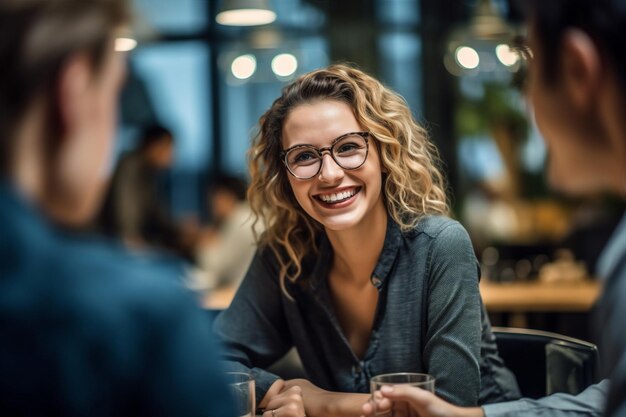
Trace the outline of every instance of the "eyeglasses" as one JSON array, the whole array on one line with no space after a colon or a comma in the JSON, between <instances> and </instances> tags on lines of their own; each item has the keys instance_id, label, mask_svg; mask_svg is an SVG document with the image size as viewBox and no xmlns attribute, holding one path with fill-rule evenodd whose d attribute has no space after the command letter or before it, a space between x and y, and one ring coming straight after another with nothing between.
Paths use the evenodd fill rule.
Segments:
<instances>
[{"instance_id":1,"label":"eyeglasses","mask_svg":"<svg viewBox=\"0 0 626 417\"><path fill-rule=\"evenodd\" d=\"M321 170L324 152L328 152L336 163L344 170L353 170L362 166L366 160L368 153L368 144L369 132L349 132L333 140L331 146L327 147L319 148L312 145L296 145L281 152L280 156L284 163L290 174L299 179L304 180L310 179L318 175Z\"/></svg>"}]
</instances>

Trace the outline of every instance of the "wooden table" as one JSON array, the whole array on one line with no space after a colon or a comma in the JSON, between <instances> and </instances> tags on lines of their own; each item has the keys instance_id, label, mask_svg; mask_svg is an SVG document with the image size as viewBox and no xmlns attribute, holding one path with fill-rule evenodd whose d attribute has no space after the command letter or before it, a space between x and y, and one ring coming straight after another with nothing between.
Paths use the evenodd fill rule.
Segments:
<instances>
[{"instance_id":1,"label":"wooden table","mask_svg":"<svg viewBox=\"0 0 626 417\"><path fill-rule=\"evenodd\" d=\"M480 285L480 290L484 304L489 312L511 312L516 313L539 312L582 312L589 311L601 292L601 284L595 280L589 280L573 283L559 283L547 284L536 281L530 282L502 283L495 283L483 280ZM227 308L236 290L228 287L215 290L204 298L203 305L207 308Z\"/></svg>"},{"instance_id":2,"label":"wooden table","mask_svg":"<svg viewBox=\"0 0 626 417\"><path fill-rule=\"evenodd\" d=\"M566 283L552 283L548 284L539 282L494 283L483 280L480 285L480 291L485 305L489 311L494 312L584 312L589 310L597 299L601 291L601 284L596 280L585 280L580 282Z\"/></svg>"},{"instance_id":3,"label":"wooden table","mask_svg":"<svg viewBox=\"0 0 626 417\"><path fill-rule=\"evenodd\" d=\"M489 313L510 313L509 320L509 325L513 327L527 327L528 323L526 313L580 313L589 311L601 293L601 283L596 280L585 280L580 282L564 283L544 283L536 281L531 282L497 283L482 281L480 285L480 290L483 301Z\"/></svg>"}]
</instances>

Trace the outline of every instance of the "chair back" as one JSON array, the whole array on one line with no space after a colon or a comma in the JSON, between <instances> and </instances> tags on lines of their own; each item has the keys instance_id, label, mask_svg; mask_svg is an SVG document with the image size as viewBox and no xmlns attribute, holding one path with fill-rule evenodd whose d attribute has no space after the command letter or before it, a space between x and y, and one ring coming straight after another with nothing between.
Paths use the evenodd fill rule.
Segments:
<instances>
[{"instance_id":1,"label":"chair back","mask_svg":"<svg viewBox=\"0 0 626 417\"><path fill-rule=\"evenodd\" d=\"M538 398L558 392L577 394L593 383L597 382L599 363L598 349L593 343L551 332L527 329L499 327L493 327L492 331L495 337L499 352L506 366L515 374L523 396L530 398Z\"/></svg>"}]
</instances>

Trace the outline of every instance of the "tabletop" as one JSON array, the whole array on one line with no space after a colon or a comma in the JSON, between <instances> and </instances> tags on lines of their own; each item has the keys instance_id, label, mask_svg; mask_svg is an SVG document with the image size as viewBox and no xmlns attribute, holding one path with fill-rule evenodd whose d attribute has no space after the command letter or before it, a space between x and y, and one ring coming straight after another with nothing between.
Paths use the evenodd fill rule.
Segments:
<instances>
[{"instance_id":1,"label":"tabletop","mask_svg":"<svg viewBox=\"0 0 626 417\"><path fill-rule=\"evenodd\" d=\"M487 310L491 312L584 312L589 311L601 293L601 284L598 280L587 279L580 281L572 282L546 283L539 281L504 283L496 283L483 280L480 285L480 292Z\"/></svg>"}]
</instances>

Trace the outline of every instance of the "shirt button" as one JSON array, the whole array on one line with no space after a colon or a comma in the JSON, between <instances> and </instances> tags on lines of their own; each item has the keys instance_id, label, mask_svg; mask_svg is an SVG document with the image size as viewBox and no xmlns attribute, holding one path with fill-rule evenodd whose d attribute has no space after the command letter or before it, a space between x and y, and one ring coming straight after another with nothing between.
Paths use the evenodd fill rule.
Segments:
<instances>
[{"instance_id":1,"label":"shirt button","mask_svg":"<svg viewBox=\"0 0 626 417\"><path fill-rule=\"evenodd\" d=\"M382 281L377 277L373 276L372 275L371 282L374 286L378 288L379 287L382 285Z\"/></svg>"},{"instance_id":2,"label":"shirt button","mask_svg":"<svg viewBox=\"0 0 626 417\"><path fill-rule=\"evenodd\" d=\"M357 375L361 373L362 372L362 368L358 365L354 365L353 364L352 369L353 374Z\"/></svg>"}]
</instances>

